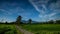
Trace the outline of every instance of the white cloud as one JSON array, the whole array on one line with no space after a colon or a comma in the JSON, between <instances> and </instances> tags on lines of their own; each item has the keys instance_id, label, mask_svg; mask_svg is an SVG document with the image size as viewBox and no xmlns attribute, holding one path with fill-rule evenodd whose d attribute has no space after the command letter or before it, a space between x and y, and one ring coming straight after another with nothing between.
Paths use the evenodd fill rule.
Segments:
<instances>
[{"instance_id":1,"label":"white cloud","mask_svg":"<svg viewBox=\"0 0 60 34\"><path fill-rule=\"evenodd\" d=\"M39 17L43 19L46 18L47 14L46 16L45 14L47 10L47 9L44 4L47 2L45 1L46 2L39 0L40 1L30 0L29 1L34 7L40 14L39 13ZM40 10L39 7L42 7ZM35 2L34 3L34 1L35 1Z\"/></svg>"},{"instance_id":2,"label":"white cloud","mask_svg":"<svg viewBox=\"0 0 60 34\"><path fill-rule=\"evenodd\" d=\"M60 1L59 1L56 3L51 3L48 8L50 8L50 10L54 10L49 12L52 12L48 14L45 14L49 11L48 10L46 7L46 5L47 5L49 0L29 0L29 1L40 14L39 13L39 17L43 19L44 20L45 19L49 19L50 20L55 18L51 18L54 16L59 13L60 13L60 8L59 10L60 6ZM39 8L42 7L41 9Z\"/></svg>"},{"instance_id":3,"label":"white cloud","mask_svg":"<svg viewBox=\"0 0 60 34\"><path fill-rule=\"evenodd\" d=\"M36 10L40 12L40 11L33 1L31 0L28 1L34 6Z\"/></svg>"},{"instance_id":4,"label":"white cloud","mask_svg":"<svg viewBox=\"0 0 60 34\"><path fill-rule=\"evenodd\" d=\"M52 13L48 15L50 16L48 17L51 17L55 15L56 15L56 13Z\"/></svg>"},{"instance_id":5,"label":"white cloud","mask_svg":"<svg viewBox=\"0 0 60 34\"><path fill-rule=\"evenodd\" d=\"M29 2L33 5L36 10L42 14L46 13L47 8L45 7L47 6L45 6L48 0L42 1L44 0L29 0ZM39 8L42 7L42 9Z\"/></svg>"},{"instance_id":6,"label":"white cloud","mask_svg":"<svg viewBox=\"0 0 60 34\"><path fill-rule=\"evenodd\" d=\"M6 10L2 9L0 9L0 12L1 10L4 14L8 15L12 15L12 13Z\"/></svg>"},{"instance_id":7,"label":"white cloud","mask_svg":"<svg viewBox=\"0 0 60 34\"><path fill-rule=\"evenodd\" d=\"M50 10L53 10L53 12L60 13L60 1L55 2L57 3L51 3L49 6Z\"/></svg>"}]
</instances>

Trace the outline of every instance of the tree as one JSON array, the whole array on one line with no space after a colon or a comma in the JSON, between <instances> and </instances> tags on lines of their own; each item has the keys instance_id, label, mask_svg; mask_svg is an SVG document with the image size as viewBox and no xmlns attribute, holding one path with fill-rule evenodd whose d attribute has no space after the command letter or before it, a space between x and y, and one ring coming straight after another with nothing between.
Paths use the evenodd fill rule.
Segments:
<instances>
[{"instance_id":1,"label":"tree","mask_svg":"<svg viewBox=\"0 0 60 34\"><path fill-rule=\"evenodd\" d=\"M52 20L51 20L47 23L52 24L55 22Z\"/></svg>"},{"instance_id":2,"label":"tree","mask_svg":"<svg viewBox=\"0 0 60 34\"><path fill-rule=\"evenodd\" d=\"M29 19L28 22L30 25L32 23L32 19Z\"/></svg>"},{"instance_id":3,"label":"tree","mask_svg":"<svg viewBox=\"0 0 60 34\"><path fill-rule=\"evenodd\" d=\"M56 23L59 24L60 24L60 20L56 20Z\"/></svg>"},{"instance_id":4,"label":"tree","mask_svg":"<svg viewBox=\"0 0 60 34\"><path fill-rule=\"evenodd\" d=\"M19 25L20 25L22 17L20 16L18 16L16 20L16 24Z\"/></svg>"},{"instance_id":5,"label":"tree","mask_svg":"<svg viewBox=\"0 0 60 34\"><path fill-rule=\"evenodd\" d=\"M7 20L5 23L7 24Z\"/></svg>"}]
</instances>

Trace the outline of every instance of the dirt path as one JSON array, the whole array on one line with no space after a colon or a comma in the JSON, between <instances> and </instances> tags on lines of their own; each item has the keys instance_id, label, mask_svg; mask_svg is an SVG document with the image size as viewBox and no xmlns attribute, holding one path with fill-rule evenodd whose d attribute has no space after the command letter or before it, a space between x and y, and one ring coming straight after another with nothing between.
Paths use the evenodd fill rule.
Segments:
<instances>
[{"instance_id":1,"label":"dirt path","mask_svg":"<svg viewBox=\"0 0 60 34\"><path fill-rule=\"evenodd\" d=\"M22 34L34 34L34 33L27 31L16 25L16 28L19 29Z\"/></svg>"}]
</instances>

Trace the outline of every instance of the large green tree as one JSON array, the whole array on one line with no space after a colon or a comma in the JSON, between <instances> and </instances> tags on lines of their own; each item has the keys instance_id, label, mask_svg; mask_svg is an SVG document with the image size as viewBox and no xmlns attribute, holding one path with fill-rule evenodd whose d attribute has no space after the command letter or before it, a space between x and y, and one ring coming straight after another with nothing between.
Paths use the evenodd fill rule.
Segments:
<instances>
[{"instance_id":1,"label":"large green tree","mask_svg":"<svg viewBox=\"0 0 60 34\"><path fill-rule=\"evenodd\" d=\"M32 19L29 19L28 22L30 25L32 23Z\"/></svg>"},{"instance_id":2,"label":"large green tree","mask_svg":"<svg viewBox=\"0 0 60 34\"><path fill-rule=\"evenodd\" d=\"M47 23L52 24L54 24L54 22L55 21L51 20Z\"/></svg>"},{"instance_id":3,"label":"large green tree","mask_svg":"<svg viewBox=\"0 0 60 34\"><path fill-rule=\"evenodd\" d=\"M56 20L56 23L59 24L60 24L60 20Z\"/></svg>"},{"instance_id":4,"label":"large green tree","mask_svg":"<svg viewBox=\"0 0 60 34\"><path fill-rule=\"evenodd\" d=\"M5 23L7 24L9 22L6 21Z\"/></svg>"},{"instance_id":5,"label":"large green tree","mask_svg":"<svg viewBox=\"0 0 60 34\"><path fill-rule=\"evenodd\" d=\"M20 16L18 16L16 20L16 24L19 25L20 25L22 17Z\"/></svg>"}]
</instances>

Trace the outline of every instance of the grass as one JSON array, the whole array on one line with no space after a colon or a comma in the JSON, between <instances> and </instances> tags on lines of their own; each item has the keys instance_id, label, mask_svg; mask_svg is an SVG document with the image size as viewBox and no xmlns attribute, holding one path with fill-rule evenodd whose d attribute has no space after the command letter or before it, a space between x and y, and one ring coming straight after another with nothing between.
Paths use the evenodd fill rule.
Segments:
<instances>
[{"instance_id":1,"label":"grass","mask_svg":"<svg viewBox=\"0 0 60 34\"><path fill-rule=\"evenodd\" d=\"M17 30L14 24L9 24L11 25L7 24L0 24L0 34L19 34L21 33ZM19 32L19 33L18 33L18 32Z\"/></svg>"},{"instance_id":2,"label":"grass","mask_svg":"<svg viewBox=\"0 0 60 34\"><path fill-rule=\"evenodd\" d=\"M26 24L28 25L23 25L22 28L35 33L38 34L38 33L41 34L46 34L44 33L48 34L52 34L55 33L53 34L57 33L56 34L60 33L60 24L30 24L32 25Z\"/></svg>"}]
</instances>

